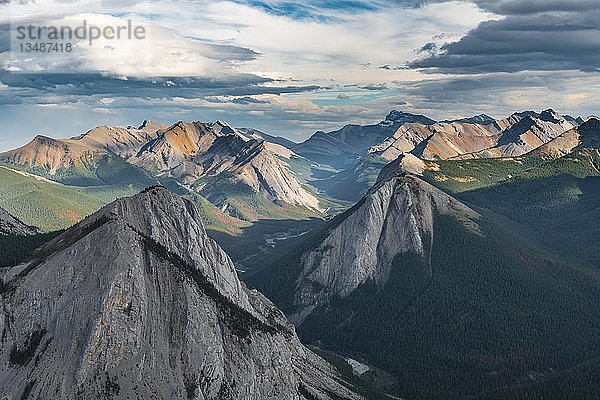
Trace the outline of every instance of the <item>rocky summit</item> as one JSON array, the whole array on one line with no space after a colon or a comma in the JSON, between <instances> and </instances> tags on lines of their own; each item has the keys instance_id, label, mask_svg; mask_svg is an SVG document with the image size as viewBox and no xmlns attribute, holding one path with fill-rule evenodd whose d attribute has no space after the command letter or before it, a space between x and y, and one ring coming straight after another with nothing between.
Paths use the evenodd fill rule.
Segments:
<instances>
[{"instance_id":1,"label":"rocky summit","mask_svg":"<svg viewBox=\"0 0 600 400\"><path fill-rule=\"evenodd\" d=\"M292 326L278 309L257 291L247 288L238 278L232 262L220 247L207 236L195 206L161 187L153 187L133 197L115 201L41 247L30 262L11 269L3 278L0 356L0 391L7 399L262 399L324 399L339 398L358 399L329 364L301 345Z\"/></svg>"},{"instance_id":2,"label":"rocky summit","mask_svg":"<svg viewBox=\"0 0 600 400\"><path fill-rule=\"evenodd\" d=\"M434 216L440 214L451 214L476 230L477 213L412 173L419 171L413 156L401 157L381 172L378 182L358 204L337 219L318 246L302 256L302 271L297 280L294 297L296 311L291 318L294 322L300 322L315 308L327 304L333 297L343 298L367 282L372 281L379 287L383 287L389 278L392 263L398 254L412 252L427 258L434 234L433 229Z\"/></svg>"}]
</instances>

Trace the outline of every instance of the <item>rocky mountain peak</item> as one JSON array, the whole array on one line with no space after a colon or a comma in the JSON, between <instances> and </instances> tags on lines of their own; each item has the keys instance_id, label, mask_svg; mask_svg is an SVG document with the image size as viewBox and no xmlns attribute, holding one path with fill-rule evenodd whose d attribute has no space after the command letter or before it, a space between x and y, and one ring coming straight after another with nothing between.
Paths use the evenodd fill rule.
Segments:
<instances>
[{"instance_id":1,"label":"rocky mountain peak","mask_svg":"<svg viewBox=\"0 0 600 400\"><path fill-rule=\"evenodd\" d=\"M57 146L61 144L59 140L39 134L37 134L34 138L31 143L33 144L51 146Z\"/></svg>"},{"instance_id":2,"label":"rocky mountain peak","mask_svg":"<svg viewBox=\"0 0 600 400\"><path fill-rule=\"evenodd\" d=\"M115 126L98 126L77 137L71 139L73 142L91 149L103 151L107 150L124 158L135 155L144 145L158 136L158 132L166 125L152 122L146 120L140 128Z\"/></svg>"},{"instance_id":3,"label":"rocky mountain peak","mask_svg":"<svg viewBox=\"0 0 600 400\"><path fill-rule=\"evenodd\" d=\"M552 109L548 109L543 111L539 114L539 118L544 121L555 123L559 123L560 122L562 118L557 112Z\"/></svg>"},{"instance_id":4,"label":"rocky mountain peak","mask_svg":"<svg viewBox=\"0 0 600 400\"><path fill-rule=\"evenodd\" d=\"M264 141L244 136L225 122L219 121L211 124L200 122L179 122L159 134L157 138L144 146L129 162L152 172L160 177L166 176L175 178L188 187L198 191L211 202L224 210L228 209L226 201L232 193L226 186L224 192L221 178L227 179L229 183L244 185L257 194L272 202L281 201L289 205L307 208L313 212L320 210L317 198L302 187L296 178L289 172L287 168L269 149ZM245 209L241 209L242 216L249 218L256 218L253 213ZM233 207L231 213L238 212Z\"/></svg>"},{"instance_id":5,"label":"rocky mountain peak","mask_svg":"<svg viewBox=\"0 0 600 400\"><path fill-rule=\"evenodd\" d=\"M421 159L410 153L405 153L400 155L397 159L387 164L380 172L377 179L377 183L384 182L390 179L395 175L404 174L422 175L425 169L425 162Z\"/></svg>"},{"instance_id":6,"label":"rocky mountain peak","mask_svg":"<svg viewBox=\"0 0 600 400\"><path fill-rule=\"evenodd\" d=\"M592 135L596 135L600 134L600 119L596 117L591 117L580 125L579 130L583 133L581 134Z\"/></svg>"},{"instance_id":7,"label":"rocky mountain peak","mask_svg":"<svg viewBox=\"0 0 600 400\"><path fill-rule=\"evenodd\" d=\"M0 162L33 168L38 168L47 169L49 174L53 175L61 168L67 169L74 165L81 164L83 159L93 158L98 152L80 144L75 140L60 140L40 135L37 135L31 142L19 148L5 152L0 153Z\"/></svg>"},{"instance_id":8,"label":"rocky mountain peak","mask_svg":"<svg viewBox=\"0 0 600 400\"><path fill-rule=\"evenodd\" d=\"M469 124L473 124L490 125L496 123L495 119L485 114L482 114L474 116L446 121L443 122L455 122Z\"/></svg>"},{"instance_id":9,"label":"rocky mountain peak","mask_svg":"<svg viewBox=\"0 0 600 400\"><path fill-rule=\"evenodd\" d=\"M233 264L215 242L207 236L202 223L200 214L192 203L174 194L164 187L156 186L147 189L135 196L118 200L99 211L82 224L83 229L103 221L113 222L121 226L125 225L144 237L149 238L180 257L190 264L200 267L202 271L222 294L230 298L237 303L247 306L247 299L244 295Z\"/></svg>"},{"instance_id":10,"label":"rocky mountain peak","mask_svg":"<svg viewBox=\"0 0 600 400\"><path fill-rule=\"evenodd\" d=\"M589 148L600 148L600 119L596 118L591 118L575 127L564 132L554 139L532 151L530 155L543 158L558 158L578 150Z\"/></svg>"},{"instance_id":11,"label":"rocky mountain peak","mask_svg":"<svg viewBox=\"0 0 600 400\"><path fill-rule=\"evenodd\" d=\"M236 133L235 129L228 123L224 121L220 120L218 120L212 124L211 125L212 128L223 134L227 135L231 135Z\"/></svg>"},{"instance_id":12,"label":"rocky mountain peak","mask_svg":"<svg viewBox=\"0 0 600 400\"><path fill-rule=\"evenodd\" d=\"M165 129L169 126L163 123L163 122L146 119L143 122L137 129L152 132L156 132L156 131Z\"/></svg>"},{"instance_id":13,"label":"rocky mountain peak","mask_svg":"<svg viewBox=\"0 0 600 400\"><path fill-rule=\"evenodd\" d=\"M328 304L334 297L343 298L367 282L372 282L379 288L383 287L389 278L394 259L398 254L412 252L427 258L433 238L434 217L439 214L450 214L476 230L475 220L478 214L460 202L416 176L403 169L414 160L410 155L396 160L392 166L381 173L378 181L361 201L348 211L332 221L330 229L316 247L302 255L303 269L297 281L294 298L295 312L290 318L295 323L301 323L315 308Z\"/></svg>"},{"instance_id":14,"label":"rocky mountain peak","mask_svg":"<svg viewBox=\"0 0 600 400\"><path fill-rule=\"evenodd\" d=\"M29 264L17 267L7 273L1 286L0 334L0 392L11 398L42 398L51 392L53 398L121 399L125 398L219 400L276 398L281 399L331 399L330 393L337 398L360 399L342 381L332 367L301 345L294 331L281 312L257 291L249 289L238 280L232 262L219 246L206 235L194 205L161 187L153 187L133 197L117 200L44 245Z\"/></svg>"},{"instance_id":15,"label":"rocky mountain peak","mask_svg":"<svg viewBox=\"0 0 600 400\"><path fill-rule=\"evenodd\" d=\"M426 125L430 125L435 124L435 121L423 115L413 114L395 110L393 110L386 116L385 121L401 123L401 124L406 123L420 123Z\"/></svg>"},{"instance_id":16,"label":"rocky mountain peak","mask_svg":"<svg viewBox=\"0 0 600 400\"><path fill-rule=\"evenodd\" d=\"M528 117L536 117L539 115L536 111L532 110L524 110L526 111L516 112L512 114L511 113L511 117L523 118Z\"/></svg>"}]
</instances>

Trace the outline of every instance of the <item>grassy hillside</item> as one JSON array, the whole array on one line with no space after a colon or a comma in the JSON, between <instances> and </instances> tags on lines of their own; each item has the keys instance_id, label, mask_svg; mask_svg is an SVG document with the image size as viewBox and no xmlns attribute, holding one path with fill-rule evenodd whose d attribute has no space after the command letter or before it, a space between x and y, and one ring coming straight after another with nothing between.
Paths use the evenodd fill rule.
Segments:
<instances>
[{"instance_id":1,"label":"grassy hillside","mask_svg":"<svg viewBox=\"0 0 600 400\"><path fill-rule=\"evenodd\" d=\"M28 176L24 176L16 172L0 167L0 206L27 224L37 226L46 231L51 231L68 227L90 214L117 197L135 194L138 190L132 187L114 187L106 188L96 187L91 191L85 188L66 186L41 180Z\"/></svg>"},{"instance_id":2,"label":"grassy hillside","mask_svg":"<svg viewBox=\"0 0 600 400\"><path fill-rule=\"evenodd\" d=\"M427 169L424 174L424 179L448 192L455 194L499 185L520 180L530 180L541 179L561 175L568 175L580 178L585 178L591 176L600 176L600 151L596 149L587 149L553 160L546 160L535 157L527 156L491 159L431 161L426 161Z\"/></svg>"},{"instance_id":3,"label":"grassy hillside","mask_svg":"<svg viewBox=\"0 0 600 400\"><path fill-rule=\"evenodd\" d=\"M66 185L83 187L96 186L136 184L148 186L156 184L156 180L148 173L142 169L131 164L122 158L114 154L103 154L77 165L72 165L68 168L61 168L51 175L48 166L31 168L29 166L14 164L2 164L6 167L17 170L25 171Z\"/></svg>"},{"instance_id":4,"label":"grassy hillside","mask_svg":"<svg viewBox=\"0 0 600 400\"><path fill-rule=\"evenodd\" d=\"M510 157L512 158L492 159L483 159L463 160L431 161L426 162L427 169L424 174L425 179L436 186L441 188L448 192L457 193L496 185L512 179L527 170L543 164L543 160L535 158L525 157Z\"/></svg>"},{"instance_id":5,"label":"grassy hillside","mask_svg":"<svg viewBox=\"0 0 600 400\"><path fill-rule=\"evenodd\" d=\"M36 226L48 232L69 227L117 198L131 196L148 187L143 181L138 184L120 184L100 186L81 187L64 185L25 175L0 167L0 206L27 224ZM198 195L181 188L172 182L166 181L162 183L177 193L192 200L201 212L206 227L213 230L237 233L246 224L222 213L205 199Z\"/></svg>"}]
</instances>

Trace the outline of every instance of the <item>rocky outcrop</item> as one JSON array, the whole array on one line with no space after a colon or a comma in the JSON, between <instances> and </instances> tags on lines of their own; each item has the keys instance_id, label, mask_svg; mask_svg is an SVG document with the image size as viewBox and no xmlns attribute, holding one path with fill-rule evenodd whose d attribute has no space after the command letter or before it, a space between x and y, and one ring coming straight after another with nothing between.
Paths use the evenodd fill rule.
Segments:
<instances>
[{"instance_id":1,"label":"rocky outcrop","mask_svg":"<svg viewBox=\"0 0 600 400\"><path fill-rule=\"evenodd\" d=\"M156 138L160 130L164 129L164 125L156 122L149 121L145 121L139 128L127 127L99 126L74 139L79 143L94 149L103 150L107 150L122 157L127 158L137 154L143 145Z\"/></svg>"},{"instance_id":2,"label":"rocky outcrop","mask_svg":"<svg viewBox=\"0 0 600 400\"><path fill-rule=\"evenodd\" d=\"M180 177L187 174L196 174L192 157L199 152L205 152L220 135L205 124L199 121L191 123L180 121L162 132L158 137L144 145L136 155L128 160L132 163L161 176L167 176Z\"/></svg>"},{"instance_id":3,"label":"rocky outcrop","mask_svg":"<svg viewBox=\"0 0 600 400\"><path fill-rule=\"evenodd\" d=\"M10 214L4 209L0 208L0 235L32 235L36 234L40 232L37 228L29 226L25 224Z\"/></svg>"},{"instance_id":4,"label":"rocky outcrop","mask_svg":"<svg viewBox=\"0 0 600 400\"><path fill-rule=\"evenodd\" d=\"M389 137L381 143L371 147L368 153L377 155L388 161L394 160L402 154L408 153L412 151L421 143L433 135L429 127L433 125L424 125L413 123L408 123L401 126Z\"/></svg>"},{"instance_id":5,"label":"rocky outcrop","mask_svg":"<svg viewBox=\"0 0 600 400\"><path fill-rule=\"evenodd\" d=\"M433 220L436 214L451 214L477 230L473 220L477 218L477 213L453 198L414 175L407 173L407 169L417 172L420 167L418 161L401 159L382 171L378 182L359 203L336 220L319 244L302 256L302 272L297 280L294 297L296 311L290 319L298 324L314 309L327 303L334 297L345 297L367 281L372 281L381 288L387 281L394 258L400 253L413 252L426 257L434 239Z\"/></svg>"},{"instance_id":6,"label":"rocky outcrop","mask_svg":"<svg viewBox=\"0 0 600 400\"><path fill-rule=\"evenodd\" d=\"M378 156L387 161L392 161L402 154L409 153L428 160L441 159L515 156L524 154L553 139L577 125L577 120L571 117L558 115L554 110L549 109L540 113L529 111L515 113L506 118L496 120L485 114L464 118L437 122L424 116L396 111L392 111L380 124L363 126L355 125L348 125L339 130L327 133L318 131L308 140L295 146L294 151L313 160L343 168L358 164L365 154Z\"/></svg>"},{"instance_id":7,"label":"rocky outcrop","mask_svg":"<svg viewBox=\"0 0 600 400\"><path fill-rule=\"evenodd\" d=\"M500 133L496 124L481 124L469 122L444 122L427 127L431 134L421 143L417 145L412 152L418 156L427 159L446 159L468 153L479 151L493 146L498 140Z\"/></svg>"},{"instance_id":8,"label":"rocky outcrop","mask_svg":"<svg viewBox=\"0 0 600 400\"><path fill-rule=\"evenodd\" d=\"M317 132L303 143L296 145L294 151L312 160L341 167L356 163L358 158L368 152L371 148L379 146L377 151L382 151L394 142L392 138L396 135L399 141L405 137L401 134L395 135L404 124L411 124L417 126L427 126L436 122L424 116L393 110L387 116L385 120L377 124L364 126L351 124L332 132ZM427 136L421 137L417 134L410 134L405 138L407 142L419 143ZM404 147L398 143L396 147ZM386 142L388 146L382 145Z\"/></svg>"},{"instance_id":9,"label":"rocky outcrop","mask_svg":"<svg viewBox=\"0 0 600 400\"><path fill-rule=\"evenodd\" d=\"M472 117L426 125L422 124L405 124L394 135L393 140L389 139L381 145L374 147L371 151L376 151L385 159L392 160L402 153L410 152L425 159L480 158L490 158L522 155L544 144L566 131L574 127L575 122L559 115L554 110L546 110L541 113L531 111L513 114L509 117L497 121L486 115Z\"/></svg>"},{"instance_id":10,"label":"rocky outcrop","mask_svg":"<svg viewBox=\"0 0 600 400\"><path fill-rule=\"evenodd\" d=\"M531 152L531 155L543 158L558 158L577 150L589 148L600 148L600 120L596 118L590 118L577 127L570 129L551 141L543 145Z\"/></svg>"},{"instance_id":11,"label":"rocky outcrop","mask_svg":"<svg viewBox=\"0 0 600 400\"><path fill-rule=\"evenodd\" d=\"M199 191L220 208L227 197L215 194L210 185L218 185L221 177L228 179L228 184L244 184L254 192L273 202L281 201L290 205L308 208L319 212L319 200L305 189L268 147L267 143L241 134L225 123L219 121L212 124L179 122L161 133L155 140L147 144L130 162L153 172L159 176L174 177L187 186Z\"/></svg>"},{"instance_id":12,"label":"rocky outcrop","mask_svg":"<svg viewBox=\"0 0 600 400\"><path fill-rule=\"evenodd\" d=\"M260 294L240 282L230 259L216 243L206 235L194 205L161 188L151 188L136 196L116 201L44 245L30 263L9 271L2 286L2 315L0 319L0 390L6 398L101 399L249 399L359 398L343 382L331 366L302 346L282 313Z\"/></svg>"},{"instance_id":13,"label":"rocky outcrop","mask_svg":"<svg viewBox=\"0 0 600 400\"><path fill-rule=\"evenodd\" d=\"M501 135L494 146L480 151L465 153L454 158L493 158L519 156L527 153L558 137L563 133L575 127L575 123L557 114L554 110L548 109L539 114L532 111L514 114L507 119L499 121L498 125L504 128Z\"/></svg>"}]
</instances>

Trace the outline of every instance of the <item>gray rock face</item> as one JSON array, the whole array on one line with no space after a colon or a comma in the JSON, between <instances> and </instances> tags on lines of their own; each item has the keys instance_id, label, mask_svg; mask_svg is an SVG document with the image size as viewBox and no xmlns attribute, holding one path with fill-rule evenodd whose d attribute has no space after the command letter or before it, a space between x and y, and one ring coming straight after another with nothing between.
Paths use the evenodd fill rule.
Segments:
<instances>
[{"instance_id":1,"label":"gray rock face","mask_svg":"<svg viewBox=\"0 0 600 400\"><path fill-rule=\"evenodd\" d=\"M32 235L40 232L37 228L26 225L22 222L10 214L4 209L0 208L0 235Z\"/></svg>"},{"instance_id":2,"label":"gray rock face","mask_svg":"<svg viewBox=\"0 0 600 400\"><path fill-rule=\"evenodd\" d=\"M339 224L329 231L318 247L302 255L303 270L298 278L295 291L296 313L291 316L291 320L299 323L315 308L327 303L335 296L344 298L369 279L381 288L388 280L392 263L396 255L411 251L427 257L430 243L434 239L433 220L436 214L451 214L477 230L477 225L473 220L477 218L478 214L463 204L415 176L407 174L401 170L391 171L387 168L380 174L380 180L369 192L345 217ZM398 168L406 164L398 162Z\"/></svg>"},{"instance_id":3,"label":"gray rock face","mask_svg":"<svg viewBox=\"0 0 600 400\"><path fill-rule=\"evenodd\" d=\"M230 259L217 244L206 235L195 206L162 188L152 188L134 197L114 202L42 247L39 257L2 285L2 314L0 318L0 391L9 399L31 398L84 399L303 399L308 392L326 400L333 395L353 399L360 398L342 384L332 367L300 344L293 328L278 309L263 296L240 282Z\"/></svg>"}]
</instances>

